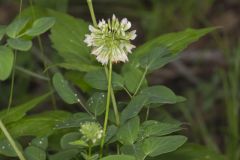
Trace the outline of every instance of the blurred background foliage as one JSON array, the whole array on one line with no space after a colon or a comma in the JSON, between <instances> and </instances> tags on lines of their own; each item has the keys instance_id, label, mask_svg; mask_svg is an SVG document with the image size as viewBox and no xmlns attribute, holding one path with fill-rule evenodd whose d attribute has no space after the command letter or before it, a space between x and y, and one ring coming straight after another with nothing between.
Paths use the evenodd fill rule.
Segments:
<instances>
[{"instance_id":1,"label":"blurred background foliage","mask_svg":"<svg viewBox=\"0 0 240 160\"><path fill-rule=\"evenodd\" d=\"M180 31L187 28L197 28L213 26L218 26L219 30L202 39L188 48L178 60L168 65L162 69L151 74L148 78L151 84L156 84L160 83L165 85L187 98L186 102L174 107L167 106L160 109L154 109L150 112L150 116L160 117L162 119L176 119L186 122L186 126L185 134L189 137L191 142L202 144L217 152L232 155L230 152L234 151L239 156L239 102L239 79L240 45L239 41L240 33L240 0L234 0L167 0L93 0L97 18L109 18L113 13L121 17L126 17L133 22L133 27L138 31L138 36L135 42L138 45L143 43L150 39L169 32ZM91 21L86 1L82 0L33 0L34 4L41 7L54 9L59 11L66 12L74 16L83 18L87 21ZM14 103L17 104L21 103L46 89L44 85L39 81L23 74L19 68L16 73L16 82L14 94ZM17 57L17 65L42 74L42 65L40 62L41 57L37 57L35 53L39 51L39 47L36 43L32 50L32 54L23 54ZM0 25L8 24L18 14L19 2L16 0L0 0ZM0 105L1 109L6 107L9 93L9 88L10 80L0 84ZM58 59L51 46L47 37L43 37L48 58L54 61ZM67 73L68 78L81 83L72 71L71 73ZM78 110L74 108L69 109L59 102L57 106L74 111ZM29 6L29 0L24 0L24 7ZM43 106L38 108L35 112L47 109ZM185 150L179 152L172 155L173 158ZM184 149L187 151L192 148L188 146ZM121 94L117 96L125 97Z\"/></svg>"}]
</instances>

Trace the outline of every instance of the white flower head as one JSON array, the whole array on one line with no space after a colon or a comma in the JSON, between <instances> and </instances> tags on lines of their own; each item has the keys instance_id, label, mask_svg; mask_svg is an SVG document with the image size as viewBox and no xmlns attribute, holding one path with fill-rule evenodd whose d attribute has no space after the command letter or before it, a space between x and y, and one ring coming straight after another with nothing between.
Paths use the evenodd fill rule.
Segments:
<instances>
[{"instance_id":1,"label":"white flower head","mask_svg":"<svg viewBox=\"0 0 240 160\"><path fill-rule=\"evenodd\" d=\"M106 64L114 62L127 62L128 60L127 54L132 53L132 49L136 47L130 43L132 39L133 41L136 37L136 30L130 31L129 30L131 27L131 23L125 18L120 21L117 19L115 15L114 16L113 14L112 19L108 19L107 23L104 19L98 22L97 28L91 25L89 27L91 34L87 34L85 39L84 42L88 45L86 46L92 47L92 49L91 54L95 55L97 60L98 61L104 65Z\"/></svg>"}]
</instances>

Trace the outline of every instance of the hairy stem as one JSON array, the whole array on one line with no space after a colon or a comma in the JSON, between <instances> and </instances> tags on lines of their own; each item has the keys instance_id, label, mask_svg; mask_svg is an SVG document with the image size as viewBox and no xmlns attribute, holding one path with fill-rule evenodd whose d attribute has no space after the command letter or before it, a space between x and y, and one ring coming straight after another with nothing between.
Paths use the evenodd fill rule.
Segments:
<instances>
[{"instance_id":1,"label":"hairy stem","mask_svg":"<svg viewBox=\"0 0 240 160\"><path fill-rule=\"evenodd\" d=\"M104 147L106 133L108 121L110 106L111 91L112 75L112 64L110 61L109 65L108 82L108 89L107 98L106 107L105 116L103 130L103 137L101 141L100 150L100 157L102 157L103 153L103 145Z\"/></svg>"},{"instance_id":2,"label":"hairy stem","mask_svg":"<svg viewBox=\"0 0 240 160\"><path fill-rule=\"evenodd\" d=\"M14 140L6 128L1 119L0 121L0 127L3 133L6 137L11 145L18 156L20 160L26 160L23 154L17 146Z\"/></svg>"}]
</instances>

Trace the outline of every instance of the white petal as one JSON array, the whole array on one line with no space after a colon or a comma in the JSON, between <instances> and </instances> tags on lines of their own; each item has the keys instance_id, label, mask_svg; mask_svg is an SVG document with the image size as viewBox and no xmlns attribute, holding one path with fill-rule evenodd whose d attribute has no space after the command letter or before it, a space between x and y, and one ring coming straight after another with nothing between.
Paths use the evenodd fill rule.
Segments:
<instances>
[{"instance_id":1,"label":"white petal","mask_svg":"<svg viewBox=\"0 0 240 160\"><path fill-rule=\"evenodd\" d=\"M103 46L99 46L101 47L93 48L93 49L91 53L92 54L97 56L98 55L102 52Z\"/></svg>"},{"instance_id":2,"label":"white petal","mask_svg":"<svg viewBox=\"0 0 240 160\"><path fill-rule=\"evenodd\" d=\"M129 39L132 40L133 40L137 37L136 30L134 30L130 32L129 35Z\"/></svg>"},{"instance_id":3,"label":"white petal","mask_svg":"<svg viewBox=\"0 0 240 160\"><path fill-rule=\"evenodd\" d=\"M92 44L93 40L91 35L85 35L85 37L86 37L84 41L88 46L92 46Z\"/></svg>"}]
</instances>

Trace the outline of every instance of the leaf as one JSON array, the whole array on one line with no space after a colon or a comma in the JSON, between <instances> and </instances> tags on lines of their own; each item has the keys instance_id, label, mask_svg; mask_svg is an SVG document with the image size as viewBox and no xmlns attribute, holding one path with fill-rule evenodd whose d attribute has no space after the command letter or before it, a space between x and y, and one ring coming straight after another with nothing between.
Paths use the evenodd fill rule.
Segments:
<instances>
[{"instance_id":1,"label":"leaf","mask_svg":"<svg viewBox=\"0 0 240 160\"><path fill-rule=\"evenodd\" d=\"M0 25L0 41L1 41L5 34L6 30L6 26Z\"/></svg>"},{"instance_id":2,"label":"leaf","mask_svg":"<svg viewBox=\"0 0 240 160\"><path fill-rule=\"evenodd\" d=\"M107 90L107 87L108 81L104 70L96 70L98 71L93 71L86 74L84 78L87 83L91 86L96 89L103 90ZM114 72L112 74L112 85L115 90L122 89L123 85L124 85L124 81L122 77L118 74Z\"/></svg>"},{"instance_id":3,"label":"leaf","mask_svg":"<svg viewBox=\"0 0 240 160\"><path fill-rule=\"evenodd\" d=\"M99 159L102 160L136 160L135 157L127 155L112 155Z\"/></svg>"},{"instance_id":4,"label":"leaf","mask_svg":"<svg viewBox=\"0 0 240 160\"><path fill-rule=\"evenodd\" d=\"M17 157L17 155L15 151L7 139L1 139L0 142L0 155L3 155L9 157ZM16 144L19 149L22 150L22 148L21 144L19 144L16 140L15 142Z\"/></svg>"},{"instance_id":5,"label":"leaf","mask_svg":"<svg viewBox=\"0 0 240 160\"><path fill-rule=\"evenodd\" d=\"M8 39L7 42L8 46L12 48L13 49L19 50L22 51L26 51L30 50L32 46L32 42L28 40L18 39Z\"/></svg>"},{"instance_id":6,"label":"leaf","mask_svg":"<svg viewBox=\"0 0 240 160\"><path fill-rule=\"evenodd\" d=\"M49 160L72 160L79 152L79 150L77 149L70 149L72 150L67 150L61 151L53 155L51 155L49 156Z\"/></svg>"},{"instance_id":7,"label":"leaf","mask_svg":"<svg viewBox=\"0 0 240 160\"><path fill-rule=\"evenodd\" d=\"M61 147L63 150L76 148L77 147L71 144L71 143L77 140L81 139L81 134L78 132L70 132L72 133L68 133L66 134L62 137L60 142L61 146Z\"/></svg>"},{"instance_id":8,"label":"leaf","mask_svg":"<svg viewBox=\"0 0 240 160\"><path fill-rule=\"evenodd\" d=\"M106 93L102 92L103 93L96 92L96 94L95 92L87 102L87 108L96 116L94 117L102 115L104 113L106 105L106 95L107 97Z\"/></svg>"},{"instance_id":9,"label":"leaf","mask_svg":"<svg viewBox=\"0 0 240 160\"><path fill-rule=\"evenodd\" d=\"M141 146L142 144L138 142L132 145L123 145L121 148L121 152L124 154L129 155L133 155L135 156L137 160L144 160L146 156L143 152Z\"/></svg>"},{"instance_id":10,"label":"leaf","mask_svg":"<svg viewBox=\"0 0 240 160\"><path fill-rule=\"evenodd\" d=\"M172 55L180 53L183 49L184 49L190 44L196 41L203 36L210 32L214 31L217 28L206 28L202 29L188 29L184 31L173 33L166 34L158 37L150 41L149 41L141 46L132 54L133 58L139 57L144 55L148 55L150 51L154 48L159 47L163 47L167 49L171 52Z\"/></svg>"},{"instance_id":11,"label":"leaf","mask_svg":"<svg viewBox=\"0 0 240 160\"><path fill-rule=\"evenodd\" d=\"M85 64L77 62L65 62L67 63L63 63L57 64L57 66L70 70L74 70L82 72L88 72L98 70L101 68L98 66L89 64Z\"/></svg>"},{"instance_id":12,"label":"leaf","mask_svg":"<svg viewBox=\"0 0 240 160\"><path fill-rule=\"evenodd\" d=\"M51 93L48 93L39 97L35 98L32 100L26 103L12 108L8 111L9 110L4 110L0 112L0 119L2 119L2 121L3 121L5 125L10 123L13 122L18 121L23 118L26 114L26 112L27 112L32 109L40 103L44 101L50 94Z\"/></svg>"},{"instance_id":13,"label":"leaf","mask_svg":"<svg viewBox=\"0 0 240 160\"><path fill-rule=\"evenodd\" d=\"M13 21L6 29L6 34L10 37L14 39L17 38L17 37L21 32L27 25L29 21L29 19L27 18L19 18L19 17Z\"/></svg>"},{"instance_id":14,"label":"leaf","mask_svg":"<svg viewBox=\"0 0 240 160\"><path fill-rule=\"evenodd\" d=\"M168 50L163 47L159 47L152 49L148 54L141 57L140 60L140 64L142 67L142 68L146 69L151 72L152 71L158 69L162 67L166 64L173 60L177 57L177 54L173 54Z\"/></svg>"},{"instance_id":15,"label":"leaf","mask_svg":"<svg viewBox=\"0 0 240 160\"><path fill-rule=\"evenodd\" d=\"M14 55L11 49L8 48L3 46L0 46L0 80L2 80L2 81L7 79L10 75L12 70L14 58Z\"/></svg>"},{"instance_id":16,"label":"leaf","mask_svg":"<svg viewBox=\"0 0 240 160\"><path fill-rule=\"evenodd\" d=\"M38 137L51 135L55 129L56 124L64 120L69 117L70 113L62 111L51 111L47 112L39 114L33 116L29 116L22 119L16 122L10 124L6 126L13 137L30 136L34 136Z\"/></svg>"},{"instance_id":17,"label":"leaf","mask_svg":"<svg viewBox=\"0 0 240 160\"><path fill-rule=\"evenodd\" d=\"M150 104L173 104L177 102L177 97L173 91L172 91L168 88L167 87L158 85L159 86L154 86L146 88L140 91L139 95L146 97L148 99L147 103Z\"/></svg>"},{"instance_id":18,"label":"leaf","mask_svg":"<svg viewBox=\"0 0 240 160\"><path fill-rule=\"evenodd\" d=\"M37 147L43 150L46 150L48 146L48 138L46 137L36 137L38 138L34 138L31 142L30 145L33 146Z\"/></svg>"},{"instance_id":19,"label":"leaf","mask_svg":"<svg viewBox=\"0 0 240 160\"><path fill-rule=\"evenodd\" d=\"M134 144L134 143L138 137L139 130L140 126L139 127L140 123L140 120L138 116L136 117L131 119L124 124L120 127L117 133L117 137L120 142L125 145Z\"/></svg>"},{"instance_id":20,"label":"leaf","mask_svg":"<svg viewBox=\"0 0 240 160\"><path fill-rule=\"evenodd\" d=\"M88 115L90 114L84 113L78 112L80 113L76 113L72 115L63 121L60 122L56 124L56 128L58 129L71 128L75 128L73 127L79 128L81 123L88 121L94 121L94 119L93 118Z\"/></svg>"},{"instance_id":21,"label":"leaf","mask_svg":"<svg viewBox=\"0 0 240 160\"><path fill-rule=\"evenodd\" d=\"M182 129L181 126L181 124L173 124L160 122L152 120L148 120L150 121L145 121L141 126L141 132L142 130L141 137L143 139L147 137L154 136L161 136L173 133L174 132L178 131Z\"/></svg>"},{"instance_id":22,"label":"leaf","mask_svg":"<svg viewBox=\"0 0 240 160\"><path fill-rule=\"evenodd\" d=\"M165 160L174 160L178 159L185 160L198 160L196 159L203 160L226 160L226 157L220 154L213 151L214 150L209 149L204 146L203 146L196 144L186 144L182 146L182 147L175 151L171 153L162 155L157 157L156 159L150 159L153 160L160 160L158 159Z\"/></svg>"},{"instance_id":23,"label":"leaf","mask_svg":"<svg viewBox=\"0 0 240 160\"><path fill-rule=\"evenodd\" d=\"M76 94L74 92L69 85L68 81L65 80L63 76L59 73L55 73L52 80L53 84L53 85L55 89L58 94L64 101L65 102L69 104L73 104L78 102L78 98Z\"/></svg>"},{"instance_id":24,"label":"leaf","mask_svg":"<svg viewBox=\"0 0 240 160\"><path fill-rule=\"evenodd\" d=\"M113 143L111 142L115 141L115 136L117 132L117 127L115 125L111 125L109 126L108 126L105 140L106 143Z\"/></svg>"},{"instance_id":25,"label":"leaf","mask_svg":"<svg viewBox=\"0 0 240 160\"><path fill-rule=\"evenodd\" d=\"M122 124L128 120L138 115L138 114L141 110L148 100L148 98L144 96L141 95L139 96L134 97L126 107L126 109L125 107L121 113L121 118L120 116L121 120L120 118Z\"/></svg>"},{"instance_id":26,"label":"leaf","mask_svg":"<svg viewBox=\"0 0 240 160\"><path fill-rule=\"evenodd\" d=\"M31 146L30 146L26 148L24 152L25 154L25 158L26 156L27 160L46 160L46 156L47 158L45 151L37 147Z\"/></svg>"},{"instance_id":27,"label":"leaf","mask_svg":"<svg viewBox=\"0 0 240 160\"><path fill-rule=\"evenodd\" d=\"M42 17L44 18L40 18L34 21L32 28L26 31L25 34L31 36L37 36L44 33L45 32L51 28L55 23L55 18L51 17Z\"/></svg>"},{"instance_id":28,"label":"leaf","mask_svg":"<svg viewBox=\"0 0 240 160\"><path fill-rule=\"evenodd\" d=\"M70 142L71 145L76 146L87 148L88 146L88 145L84 140L80 139L79 139L77 140L76 140L72 142ZM94 143L94 145L95 145L95 144Z\"/></svg>"},{"instance_id":29,"label":"leaf","mask_svg":"<svg viewBox=\"0 0 240 160\"><path fill-rule=\"evenodd\" d=\"M175 135L177 136L173 136L157 137L150 137L144 140L142 144L142 148L145 154L146 155L152 157L158 156L162 154L174 151L181 146L186 142L187 138L183 136Z\"/></svg>"},{"instance_id":30,"label":"leaf","mask_svg":"<svg viewBox=\"0 0 240 160\"><path fill-rule=\"evenodd\" d=\"M89 53L89 49L85 43L84 44L85 34L88 33L88 24L82 20L78 19L63 13L54 11L53 10L49 10L49 15L56 18L56 22L54 26L52 27L51 31L51 35L50 37L53 44L53 47L59 52L61 56L67 60L69 56L74 55L76 61L80 63L84 62L85 63L90 63L89 59L90 55Z\"/></svg>"}]
</instances>

